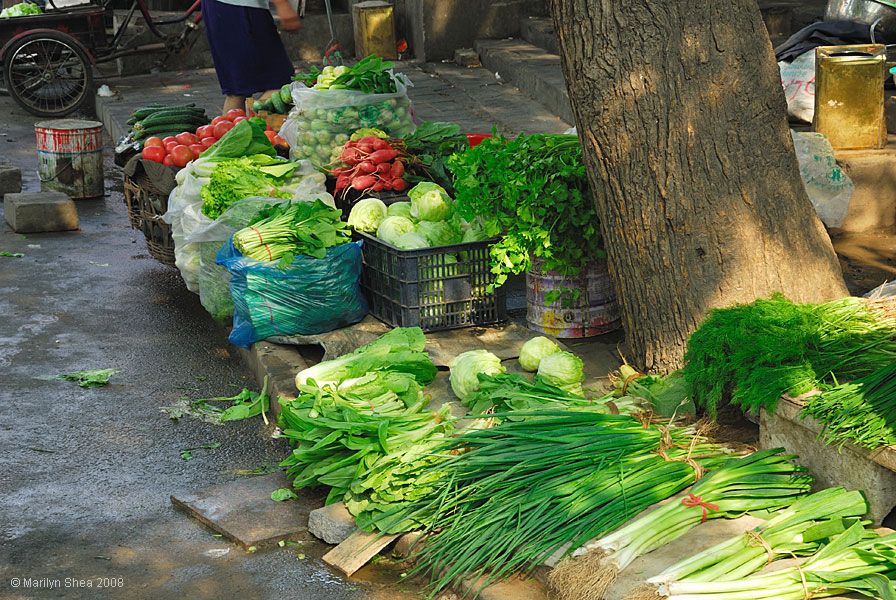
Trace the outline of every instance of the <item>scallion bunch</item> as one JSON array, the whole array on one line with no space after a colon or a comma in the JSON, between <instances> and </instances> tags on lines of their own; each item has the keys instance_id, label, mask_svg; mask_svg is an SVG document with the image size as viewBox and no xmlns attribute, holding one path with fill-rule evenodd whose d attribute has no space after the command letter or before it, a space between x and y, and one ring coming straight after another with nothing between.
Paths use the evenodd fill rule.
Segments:
<instances>
[{"instance_id":1,"label":"scallion bunch","mask_svg":"<svg viewBox=\"0 0 896 600\"><path fill-rule=\"evenodd\" d=\"M716 518L735 518L750 512L772 510L787 506L809 491L812 478L804 474L806 470L792 462L795 456L783 454L783 448L755 452L745 457L732 458L692 486L684 497L673 500L605 537L586 544L551 572L551 583L564 597L600 600L614 582L619 572L639 557L678 538L705 521Z\"/></svg>"}]
</instances>

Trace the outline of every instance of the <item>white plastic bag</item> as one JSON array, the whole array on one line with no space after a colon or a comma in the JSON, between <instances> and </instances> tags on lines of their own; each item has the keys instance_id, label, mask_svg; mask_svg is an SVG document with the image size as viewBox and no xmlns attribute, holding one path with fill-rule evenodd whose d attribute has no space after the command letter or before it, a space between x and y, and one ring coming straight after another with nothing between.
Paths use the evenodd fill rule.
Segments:
<instances>
[{"instance_id":1,"label":"white plastic bag","mask_svg":"<svg viewBox=\"0 0 896 600\"><path fill-rule=\"evenodd\" d=\"M854 190L853 183L837 164L832 147L824 135L819 133L791 131L802 180L806 191L818 215L828 228L841 227L848 212L850 200Z\"/></svg>"},{"instance_id":2,"label":"white plastic bag","mask_svg":"<svg viewBox=\"0 0 896 600\"><path fill-rule=\"evenodd\" d=\"M787 102L788 115L805 122L812 123L814 115L815 91L815 50L813 49L801 55L790 63L782 62L778 63Z\"/></svg>"},{"instance_id":3,"label":"white plastic bag","mask_svg":"<svg viewBox=\"0 0 896 600\"><path fill-rule=\"evenodd\" d=\"M296 81L291 85L294 106L279 133L290 145L292 158L296 160L309 160L318 166L330 163L338 154L338 149L347 142L354 131L363 128L378 128L392 136L401 137L413 132L415 128L411 105L405 86L400 80L397 84L397 92L392 94L367 94L354 90L316 90Z\"/></svg>"},{"instance_id":4,"label":"white plastic bag","mask_svg":"<svg viewBox=\"0 0 896 600\"><path fill-rule=\"evenodd\" d=\"M169 196L168 210L162 219L171 225L174 244L175 263L188 289L197 294L201 294L200 277L202 261L200 244L192 239L195 233L211 226L214 221L202 213L201 189L207 183L217 161L206 159L197 159L180 171L175 178L178 184ZM319 199L331 206L335 206L334 198L326 192L325 185L326 177L318 171L307 161L297 161L299 165L292 177L291 184L297 184L292 200L309 200ZM215 256L211 256L212 264Z\"/></svg>"}]
</instances>

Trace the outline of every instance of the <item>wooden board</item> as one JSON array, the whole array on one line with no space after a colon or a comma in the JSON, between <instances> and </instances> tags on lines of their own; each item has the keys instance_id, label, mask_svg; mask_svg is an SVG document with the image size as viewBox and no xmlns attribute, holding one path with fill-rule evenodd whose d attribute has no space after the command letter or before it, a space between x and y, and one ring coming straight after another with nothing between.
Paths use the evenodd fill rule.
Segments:
<instances>
[{"instance_id":1,"label":"wooden board","mask_svg":"<svg viewBox=\"0 0 896 600\"><path fill-rule=\"evenodd\" d=\"M353 574L362 567L399 536L395 535L378 536L378 534L365 532L359 530L322 557L323 561L349 576Z\"/></svg>"}]
</instances>

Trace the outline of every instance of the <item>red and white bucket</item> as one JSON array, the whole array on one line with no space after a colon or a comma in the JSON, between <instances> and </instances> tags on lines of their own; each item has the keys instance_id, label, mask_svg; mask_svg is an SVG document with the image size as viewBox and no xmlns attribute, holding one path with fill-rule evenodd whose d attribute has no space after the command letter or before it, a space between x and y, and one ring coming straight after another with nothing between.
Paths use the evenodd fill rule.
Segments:
<instances>
[{"instance_id":1,"label":"red and white bucket","mask_svg":"<svg viewBox=\"0 0 896 600\"><path fill-rule=\"evenodd\" d=\"M85 199L102 197L104 193L102 126L100 122L74 119L61 119L40 122L35 125L37 143L38 169L42 189L56 190L66 193L73 199Z\"/></svg>"}]
</instances>

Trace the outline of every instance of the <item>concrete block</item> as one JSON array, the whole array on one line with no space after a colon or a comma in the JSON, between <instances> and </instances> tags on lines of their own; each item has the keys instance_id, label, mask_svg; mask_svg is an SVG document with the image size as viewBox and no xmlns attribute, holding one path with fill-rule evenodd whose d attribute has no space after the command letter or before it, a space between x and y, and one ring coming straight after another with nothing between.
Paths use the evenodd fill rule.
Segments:
<instances>
[{"instance_id":1,"label":"concrete block","mask_svg":"<svg viewBox=\"0 0 896 600\"><path fill-rule=\"evenodd\" d=\"M473 67L480 65L478 53L472 48L455 49L454 58L455 64L465 67Z\"/></svg>"},{"instance_id":2,"label":"concrete block","mask_svg":"<svg viewBox=\"0 0 896 600\"><path fill-rule=\"evenodd\" d=\"M358 530L354 519L347 509L344 503L339 502L311 511L308 518L308 530L316 537L330 544L340 544Z\"/></svg>"},{"instance_id":3,"label":"concrete block","mask_svg":"<svg viewBox=\"0 0 896 600\"><path fill-rule=\"evenodd\" d=\"M75 230L79 229L79 221L74 201L62 192L50 191L33 193L9 193L4 196L4 211L6 220L15 232L28 233L62 231Z\"/></svg>"},{"instance_id":4,"label":"concrete block","mask_svg":"<svg viewBox=\"0 0 896 600\"><path fill-rule=\"evenodd\" d=\"M840 230L847 233L892 232L896 231L896 136L890 136L890 141L887 147L877 150L858 150L836 151L835 156L845 174L849 176L855 186L847 216Z\"/></svg>"},{"instance_id":5,"label":"concrete block","mask_svg":"<svg viewBox=\"0 0 896 600\"><path fill-rule=\"evenodd\" d=\"M0 197L10 193L19 193L22 189L22 178L20 168L5 164L0 164Z\"/></svg>"},{"instance_id":6,"label":"concrete block","mask_svg":"<svg viewBox=\"0 0 896 600\"><path fill-rule=\"evenodd\" d=\"M885 525L891 526L896 517L893 512L896 507L896 447L878 449L872 452L846 443L841 450L838 446L826 446L817 438L823 427L812 418L800 419L801 404L787 399L781 399L774 414L762 410L760 418L760 448L771 448L782 447L799 456L799 462L808 468L815 478L815 489L821 489L837 485L863 491L870 505L869 518L879 525L886 519Z\"/></svg>"},{"instance_id":7,"label":"concrete block","mask_svg":"<svg viewBox=\"0 0 896 600\"><path fill-rule=\"evenodd\" d=\"M418 531L405 534L397 539L392 549L392 556L399 559L403 559L409 557L415 546L423 536L423 532ZM415 550L419 550L419 545Z\"/></svg>"}]
</instances>

